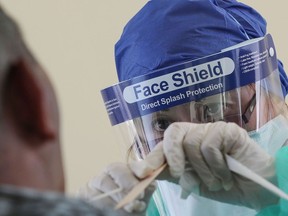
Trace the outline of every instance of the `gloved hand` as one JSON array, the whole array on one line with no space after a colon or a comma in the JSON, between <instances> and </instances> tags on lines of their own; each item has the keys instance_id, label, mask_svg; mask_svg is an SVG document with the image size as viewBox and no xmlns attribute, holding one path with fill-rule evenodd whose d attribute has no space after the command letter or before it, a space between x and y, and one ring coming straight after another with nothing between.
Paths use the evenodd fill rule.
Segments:
<instances>
[{"instance_id":1,"label":"gloved hand","mask_svg":"<svg viewBox=\"0 0 288 216\"><path fill-rule=\"evenodd\" d=\"M97 208L103 210L104 212L108 209L113 209L119 201L123 199L124 196L139 182L138 177L134 176L132 172L126 164L122 163L115 163L106 167L104 171L99 175L91 179L84 187L80 188L76 196L83 199L87 201L93 205ZM121 215L130 216L134 215L136 216L145 215L145 210L152 194L155 188L155 187L152 183L139 197L131 203L125 206L124 209L120 209L113 213L113 215ZM97 198L104 193L110 192L118 188L122 188L121 192L115 193L107 197L100 199Z\"/></svg>"},{"instance_id":2,"label":"gloved hand","mask_svg":"<svg viewBox=\"0 0 288 216\"><path fill-rule=\"evenodd\" d=\"M276 203L278 198L265 189L253 182L230 171L225 160L225 154L229 155L261 176L272 182L276 181L274 167L274 159L270 156L256 143L250 138L245 130L233 123L217 122L213 123L201 124L185 123L172 123L164 133L164 138L157 149L152 151L145 160L139 162L135 162L130 165L131 168L137 176L142 178L149 174L152 170L157 168L164 162L163 155L164 155L169 166L169 171L172 177L178 178L178 183L182 188L182 196L187 197L191 192L198 193L202 196L223 202L246 206L258 210L272 203ZM158 161L154 158L163 158Z\"/></svg>"}]
</instances>

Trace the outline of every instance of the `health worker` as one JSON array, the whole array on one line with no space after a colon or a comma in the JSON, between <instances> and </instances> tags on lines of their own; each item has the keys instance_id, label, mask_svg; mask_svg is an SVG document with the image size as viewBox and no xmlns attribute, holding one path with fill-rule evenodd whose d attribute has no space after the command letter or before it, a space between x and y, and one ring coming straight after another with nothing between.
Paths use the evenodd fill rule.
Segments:
<instances>
[{"instance_id":1,"label":"health worker","mask_svg":"<svg viewBox=\"0 0 288 216\"><path fill-rule=\"evenodd\" d=\"M278 185L277 177L281 176L275 162L275 154L288 143L288 110L284 100L288 87L287 77L281 63L277 58L272 36L266 32L266 23L263 17L252 8L234 0L168 1L151 0L127 23L120 39L115 46L115 55L118 76L120 83L103 90L102 94L112 125L120 128L127 127L127 144L132 161L123 173L111 166L101 175L91 180L86 189L81 192L88 200L100 192L108 192L118 187L126 188L130 181L130 189L133 185L132 176L138 179L146 177L166 161L169 168L157 179L157 188L149 204L146 215L151 215L232 216L264 214L265 209L275 206L281 211L280 198L253 182L230 171L226 162L225 155L229 155L256 173L274 184ZM143 196L132 204L132 210L143 210L147 201L147 196ZM122 199L122 195L113 195L111 199L116 202ZM110 184L104 184L109 178Z\"/></svg>"}]
</instances>

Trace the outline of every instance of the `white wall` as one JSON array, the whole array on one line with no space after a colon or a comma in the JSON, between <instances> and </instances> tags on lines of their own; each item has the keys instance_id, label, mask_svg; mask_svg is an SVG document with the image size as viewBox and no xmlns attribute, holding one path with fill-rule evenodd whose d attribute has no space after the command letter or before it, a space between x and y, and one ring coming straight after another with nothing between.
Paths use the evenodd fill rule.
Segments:
<instances>
[{"instance_id":1,"label":"white wall","mask_svg":"<svg viewBox=\"0 0 288 216\"><path fill-rule=\"evenodd\" d=\"M114 44L118 39L126 22L145 4L147 0L84 0L80 1L72 0L58 0L53 1L43 0L0 0L1 4L18 22L21 26L25 37L29 45L50 76L57 92L62 114L62 136L67 182L67 191L72 194L79 186L84 184L88 179L99 172L104 166L113 161L123 160L123 156L105 111L100 94L100 90L117 82L114 60ZM288 3L284 1L245 0L241 1L250 4L260 11L267 20L269 32L273 35L277 49L279 58L288 66L287 52L288 46L287 40L288 36L287 22L288 18L287 7Z\"/></svg>"}]
</instances>

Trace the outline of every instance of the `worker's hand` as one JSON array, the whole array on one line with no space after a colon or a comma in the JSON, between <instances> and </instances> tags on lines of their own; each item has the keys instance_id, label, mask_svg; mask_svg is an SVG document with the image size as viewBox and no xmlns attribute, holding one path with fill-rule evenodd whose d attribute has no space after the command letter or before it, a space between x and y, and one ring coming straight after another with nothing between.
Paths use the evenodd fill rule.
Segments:
<instances>
[{"instance_id":1,"label":"worker's hand","mask_svg":"<svg viewBox=\"0 0 288 216\"><path fill-rule=\"evenodd\" d=\"M122 200L133 187L139 182L138 178L134 176L132 172L126 164L120 163L115 163L106 167L104 171L99 175L93 178L82 188L78 192L76 197L82 198L90 203L95 206L95 207L104 211L107 209L114 209L118 202ZM115 210L115 214L114 212L113 215L125 215L130 216L134 215L136 216L145 215L145 211L148 204L150 198L156 186L151 185L135 200L131 203L125 206L124 205L124 209ZM113 193L108 196L104 198L99 199L99 196L113 191L119 188L122 190L117 193Z\"/></svg>"},{"instance_id":2,"label":"worker's hand","mask_svg":"<svg viewBox=\"0 0 288 216\"><path fill-rule=\"evenodd\" d=\"M145 160L131 164L132 169L136 175L142 178L149 174L152 170L157 168L164 162L163 155L164 155L169 166L169 172L172 177L178 179L178 183L182 188L182 195L184 198L193 193L197 193L202 196L223 202L246 206L257 210L272 203L276 203L278 198L257 184L230 171L225 160L225 154L229 155L261 176L270 181L275 181L274 162L273 158L266 153L259 145L252 140L244 129L233 123L216 122L205 124L181 123L174 123L169 126L165 132L163 141L156 150L151 152ZM163 158L160 160L155 160L155 158Z\"/></svg>"}]
</instances>

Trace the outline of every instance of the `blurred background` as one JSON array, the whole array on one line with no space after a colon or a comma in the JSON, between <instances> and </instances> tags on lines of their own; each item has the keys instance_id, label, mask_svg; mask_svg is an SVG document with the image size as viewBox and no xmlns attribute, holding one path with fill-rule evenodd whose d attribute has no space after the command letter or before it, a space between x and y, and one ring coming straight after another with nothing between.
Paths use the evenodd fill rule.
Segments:
<instances>
[{"instance_id":1,"label":"blurred background","mask_svg":"<svg viewBox=\"0 0 288 216\"><path fill-rule=\"evenodd\" d=\"M20 25L27 43L40 62L45 68L53 83L57 93L62 117L62 140L67 186L67 193L74 194L80 186L86 183L88 179L100 172L109 163L117 161L125 161L125 155L114 131L111 126L102 101L100 90L117 82L114 60L114 45L120 36L124 26L133 15L145 4L148 0L107 0L103 1L97 0L85 0L81 1L71 0L57 0L53 1L43 0L0 0L2 6ZM272 34L277 50L278 58L282 60L288 72L288 29L287 25L288 15L287 10L288 2L280 0L271 1L255 0L242 0L242 2L250 5L260 12L266 19L268 23L268 31Z\"/></svg>"}]
</instances>

